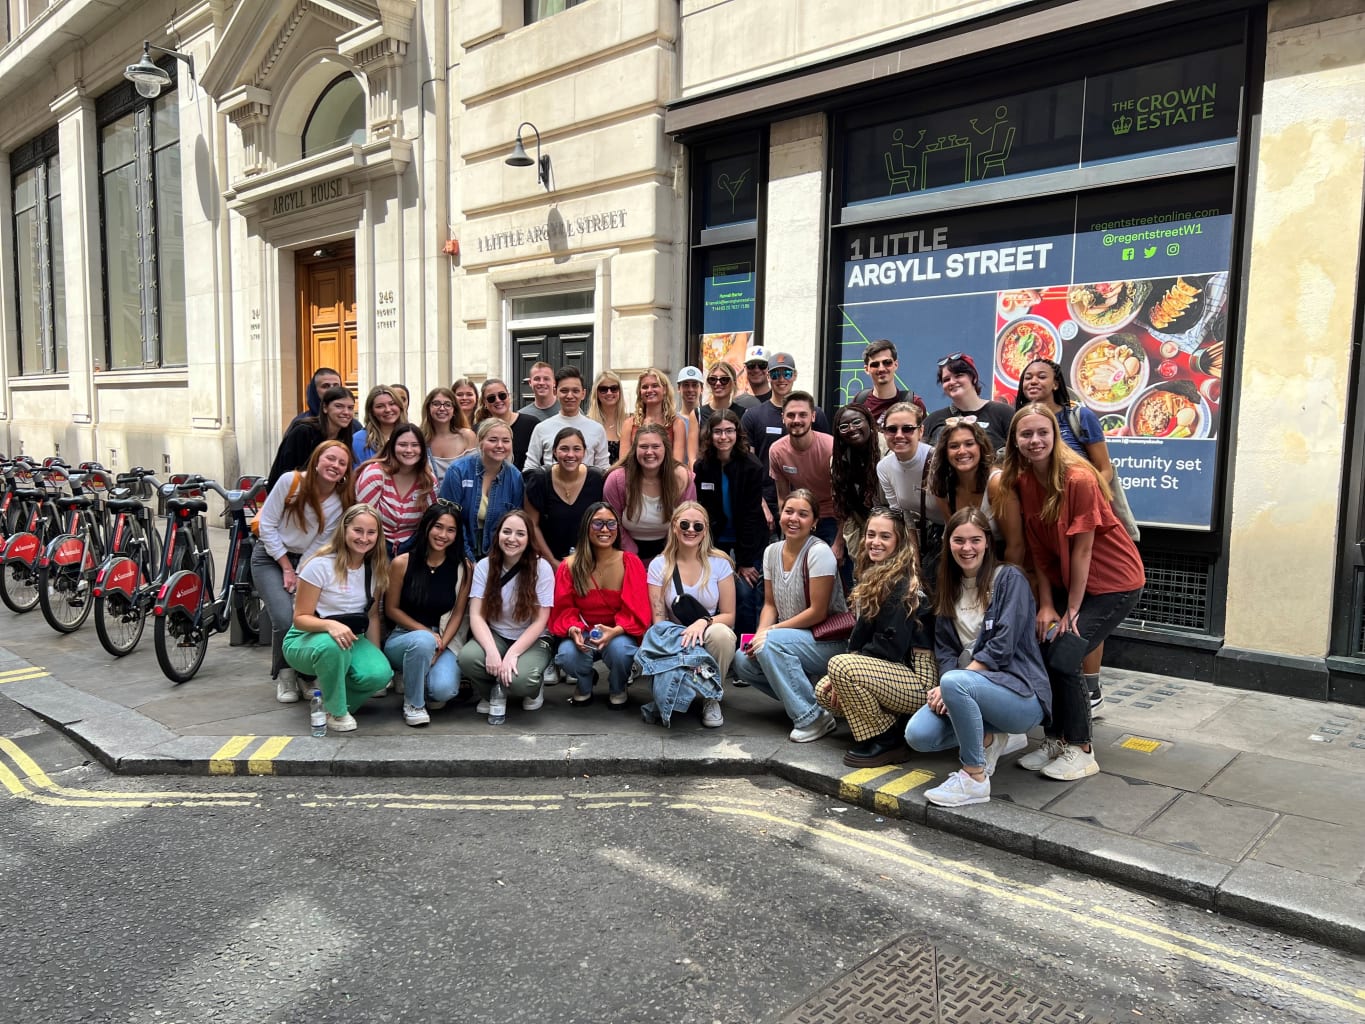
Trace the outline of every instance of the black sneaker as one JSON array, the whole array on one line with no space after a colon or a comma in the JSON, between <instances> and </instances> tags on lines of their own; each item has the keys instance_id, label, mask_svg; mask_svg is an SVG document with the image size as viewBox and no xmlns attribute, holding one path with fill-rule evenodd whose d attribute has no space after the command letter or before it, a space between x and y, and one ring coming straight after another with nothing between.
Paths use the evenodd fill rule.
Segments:
<instances>
[{"instance_id":1,"label":"black sneaker","mask_svg":"<svg viewBox=\"0 0 1365 1024\"><path fill-rule=\"evenodd\" d=\"M1092 714L1100 709L1104 703L1104 699L1101 688L1097 683L1093 688L1089 689L1089 697Z\"/></svg>"}]
</instances>

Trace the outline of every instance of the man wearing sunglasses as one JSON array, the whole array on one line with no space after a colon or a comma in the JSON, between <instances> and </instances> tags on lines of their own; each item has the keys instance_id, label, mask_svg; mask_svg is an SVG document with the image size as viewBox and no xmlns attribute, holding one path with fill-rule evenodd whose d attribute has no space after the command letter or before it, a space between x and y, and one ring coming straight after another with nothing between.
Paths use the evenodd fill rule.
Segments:
<instances>
[{"instance_id":1,"label":"man wearing sunglasses","mask_svg":"<svg viewBox=\"0 0 1365 1024\"><path fill-rule=\"evenodd\" d=\"M713 414L731 409L739 416L757 404L757 400L750 395L737 392L737 372L728 362L717 361L706 370L705 382L711 393L710 399L702 404L698 410L700 423L703 427ZM766 382L766 362L764 366Z\"/></svg>"},{"instance_id":2,"label":"man wearing sunglasses","mask_svg":"<svg viewBox=\"0 0 1365 1024\"><path fill-rule=\"evenodd\" d=\"M768 372L771 353L765 346L753 345L746 350L744 366L747 388L757 404L768 400L770 391Z\"/></svg>"},{"instance_id":3,"label":"man wearing sunglasses","mask_svg":"<svg viewBox=\"0 0 1365 1024\"><path fill-rule=\"evenodd\" d=\"M1014 409L1003 403L981 398L982 384L973 358L967 354L955 351L938 361L938 380L950 404L930 414L924 423L923 440L932 445L949 417L973 415L986 434L993 448L997 450L1004 447Z\"/></svg>"},{"instance_id":4,"label":"man wearing sunglasses","mask_svg":"<svg viewBox=\"0 0 1365 1024\"><path fill-rule=\"evenodd\" d=\"M911 401L927 413L927 408L922 398L910 390L898 388L896 376L899 367L897 349L889 339L878 339L869 343L863 354L863 365L872 387L859 391L850 402L864 407L880 428L883 423L884 412L891 406L900 402Z\"/></svg>"},{"instance_id":5,"label":"man wearing sunglasses","mask_svg":"<svg viewBox=\"0 0 1365 1024\"><path fill-rule=\"evenodd\" d=\"M783 407L787 398L794 391L797 375L795 360L789 353L777 352L768 360L768 375L772 389L768 400L746 411L742 418L742 425L751 449L762 465L767 467L769 450L774 442L785 434ZM775 484L771 475L765 485L765 515L770 533L776 523L777 495ZM826 415L817 406L814 410L813 424L816 431L833 437Z\"/></svg>"}]
</instances>

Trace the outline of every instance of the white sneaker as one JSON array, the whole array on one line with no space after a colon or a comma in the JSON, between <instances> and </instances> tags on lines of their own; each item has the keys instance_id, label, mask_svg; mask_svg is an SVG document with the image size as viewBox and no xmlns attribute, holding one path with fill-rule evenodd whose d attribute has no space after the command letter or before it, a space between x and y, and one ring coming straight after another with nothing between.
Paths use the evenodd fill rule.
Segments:
<instances>
[{"instance_id":1,"label":"white sneaker","mask_svg":"<svg viewBox=\"0 0 1365 1024\"><path fill-rule=\"evenodd\" d=\"M1031 771L1040 771L1059 755L1065 746L1064 740L1047 738L1040 747L1020 758L1016 763L1017 767Z\"/></svg>"},{"instance_id":2,"label":"white sneaker","mask_svg":"<svg viewBox=\"0 0 1365 1024\"><path fill-rule=\"evenodd\" d=\"M524 697L522 700L522 706L525 711L534 711L538 710L543 706L544 700L543 688L545 684L542 681L542 686L534 697Z\"/></svg>"},{"instance_id":3,"label":"white sneaker","mask_svg":"<svg viewBox=\"0 0 1365 1024\"><path fill-rule=\"evenodd\" d=\"M299 701L300 695L298 686L295 681L286 679L282 673L276 680L277 686L277 701L281 703L294 703Z\"/></svg>"},{"instance_id":4,"label":"white sneaker","mask_svg":"<svg viewBox=\"0 0 1365 1024\"><path fill-rule=\"evenodd\" d=\"M989 802L990 796L990 780L986 778L979 782L963 769L952 774L939 786L925 792L925 798L935 805L947 807L955 807Z\"/></svg>"},{"instance_id":5,"label":"white sneaker","mask_svg":"<svg viewBox=\"0 0 1365 1024\"><path fill-rule=\"evenodd\" d=\"M295 683L300 699L304 701L310 701L314 689L321 689L315 677L311 679L295 671L294 676Z\"/></svg>"},{"instance_id":6,"label":"white sneaker","mask_svg":"<svg viewBox=\"0 0 1365 1024\"><path fill-rule=\"evenodd\" d=\"M1041 774L1054 780L1067 781L1077 780L1099 773L1099 768L1093 752L1087 752L1075 745L1066 745L1056 758L1041 770Z\"/></svg>"},{"instance_id":7,"label":"white sneaker","mask_svg":"<svg viewBox=\"0 0 1365 1024\"><path fill-rule=\"evenodd\" d=\"M705 699L702 711L702 723L705 728L717 728L723 726L724 722L720 701L716 699Z\"/></svg>"},{"instance_id":8,"label":"white sneaker","mask_svg":"<svg viewBox=\"0 0 1365 1024\"><path fill-rule=\"evenodd\" d=\"M355 731L357 728L357 723L353 716L348 713L341 716L334 716L329 713L327 717L327 726L330 731L343 732Z\"/></svg>"},{"instance_id":9,"label":"white sneaker","mask_svg":"<svg viewBox=\"0 0 1365 1024\"><path fill-rule=\"evenodd\" d=\"M793 729L789 734L789 740L798 743L812 742L826 735L837 727L837 723L833 715L826 710L822 710L819 716L807 726Z\"/></svg>"},{"instance_id":10,"label":"white sneaker","mask_svg":"<svg viewBox=\"0 0 1365 1024\"><path fill-rule=\"evenodd\" d=\"M487 699L481 699L476 706L476 714L485 715L489 714L491 707L490 701Z\"/></svg>"},{"instance_id":11,"label":"white sneaker","mask_svg":"<svg viewBox=\"0 0 1365 1024\"><path fill-rule=\"evenodd\" d=\"M542 676L542 686L552 686L557 685L560 681L560 675L557 666L552 662L545 667ZM538 703L537 707L541 706Z\"/></svg>"},{"instance_id":12,"label":"white sneaker","mask_svg":"<svg viewBox=\"0 0 1365 1024\"><path fill-rule=\"evenodd\" d=\"M410 726L421 726L429 724L430 717L426 709L415 707L409 704L405 703L402 708L402 712L405 723Z\"/></svg>"},{"instance_id":13,"label":"white sneaker","mask_svg":"<svg viewBox=\"0 0 1365 1024\"><path fill-rule=\"evenodd\" d=\"M992 776L1000 758L1026 748L1028 741L1024 734L1012 734L994 733L991 745L984 748L985 758L985 773L987 777Z\"/></svg>"}]
</instances>

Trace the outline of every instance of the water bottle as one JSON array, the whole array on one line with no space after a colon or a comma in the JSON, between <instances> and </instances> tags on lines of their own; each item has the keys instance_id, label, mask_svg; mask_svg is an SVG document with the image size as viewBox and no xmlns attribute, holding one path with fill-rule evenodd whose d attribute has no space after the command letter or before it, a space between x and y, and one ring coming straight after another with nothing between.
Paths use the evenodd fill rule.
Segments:
<instances>
[{"instance_id":1,"label":"water bottle","mask_svg":"<svg viewBox=\"0 0 1365 1024\"><path fill-rule=\"evenodd\" d=\"M323 701L320 689L313 689L310 705L310 720L312 737L324 738L327 734L327 713Z\"/></svg>"},{"instance_id":2,"label":"water bottle","mask_svg":"<svg viewBox=\"0 0 1365 1024\"><path fill-rule=\"evenodd\" d=\"M589 632L588 637L589 643L595 647L599 647L604 636L604 632L600 625L594 625Z\"/></svg>"}]
</instances>

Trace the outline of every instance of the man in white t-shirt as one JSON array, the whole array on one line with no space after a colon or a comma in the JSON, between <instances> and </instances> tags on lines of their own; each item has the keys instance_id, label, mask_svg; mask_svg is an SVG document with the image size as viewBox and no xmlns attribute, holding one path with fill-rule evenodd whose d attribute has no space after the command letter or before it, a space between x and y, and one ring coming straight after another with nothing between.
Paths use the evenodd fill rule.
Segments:
<instances>
[{"instance_id":1,"label":"man in white t-shirt","mask_svg":"<svg viewBox=\"0 0 1365 1024\"><path fill-rule=\"evenodd\" d=\"M581 373L575 366L560 367L555 376L560 413L548 417L537 425L531 436L523 471L539 468L548 468L554 465L553 447L555 437L564 427L574 427L583 434L586 447L585 463L606 472L611 467L604 427L594 419L582 414L580 410L585 391Z\"/></svg>"}]
</instances>

